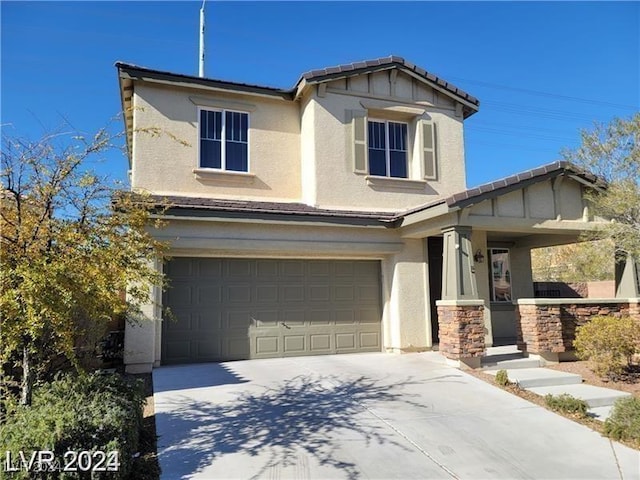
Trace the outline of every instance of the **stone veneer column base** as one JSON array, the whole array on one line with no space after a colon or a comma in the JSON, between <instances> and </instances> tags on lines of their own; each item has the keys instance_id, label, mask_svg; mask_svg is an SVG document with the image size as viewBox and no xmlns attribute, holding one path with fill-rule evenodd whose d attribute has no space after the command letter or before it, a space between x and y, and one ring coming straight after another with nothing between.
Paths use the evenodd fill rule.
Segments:
<instances>
[{"instance_id":1,"label":"stone veneer column base","mask_svg":"<svg viewBox=\"0 0 640 480\"><path fill-rule=\"evenodd\" d=\"M440 300L436 302L438 312L439 334L439 351L447 359L448 363L461 368L480 368L481 357L485 354L484 300L472 299L474 300Z\"/></svg>"},{"instance_id":2,"label":"stone veneer column base","mask_svg":"<svg viewBox=\"0 0 640 480\"><path fill-rule=\"evenodd\" d=\"M618 317L629 316L640 319L640 308L638 299L585 299L581 298L571 299L540 299L518 299L517 304L518 328L517 347L529 357L542 359L547 363L556 363L563 361L575 359L573 348L576 329L590 321L592 317L604 315Z\"/></svg>"}]
</instances>

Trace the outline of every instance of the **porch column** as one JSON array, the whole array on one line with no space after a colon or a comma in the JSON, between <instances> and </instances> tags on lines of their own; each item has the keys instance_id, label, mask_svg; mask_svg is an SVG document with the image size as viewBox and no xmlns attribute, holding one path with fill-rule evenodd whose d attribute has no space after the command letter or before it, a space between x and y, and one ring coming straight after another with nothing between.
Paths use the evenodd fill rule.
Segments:
<instances>
[{"instance_id":1,"label":"porch column","mask_svg":"<svg viewBox=\"0 0 640 480\"><path fill-rule=\"evenodd\" d=\"M628 255L616 261L615 270L615 284L616 298L640 298L640 263L631 256Z\"/></svg>"},{"instance_id":2,"label":"porch column","mask_svg":"<svg viewBox=\"0 0 640 480\"><path fill-rule=\"evenodd\" d=\"M478 293L473 262L473 253L471 241L471 227L453 227L443 231L444 241L443 261L442 300L478 299Z\"/></svg>"},{"instance_id":3,"label":"porch column","mask_svg":"<svg viewBox=\"0 0 640 480\"><path fill-rule=\"evenodd\" d=\"M443 230L444 242L442 280L442 300L437 301L440 343L440 352L455 364L463 368L478 368L480 364L480 358L485 352L484 301L479 298L475 274L471 239L472 231L470 227L456 226Z\"/></svg>"}]
</instances>

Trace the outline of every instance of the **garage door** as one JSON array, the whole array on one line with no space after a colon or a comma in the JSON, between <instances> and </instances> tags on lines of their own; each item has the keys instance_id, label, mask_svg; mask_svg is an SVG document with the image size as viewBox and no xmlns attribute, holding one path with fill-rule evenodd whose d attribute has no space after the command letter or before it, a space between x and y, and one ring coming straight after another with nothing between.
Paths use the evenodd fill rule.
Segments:
<instances>
[{"instance_id":1,"label":"garage door","mask_svg":"<svg viewBox=\"0 0 640 480\"><path fill-rule=\"evenodd\" d=\"M380 265L377 261L247 259L174 258L164 266L171 285L163 296L163 305L169 308L173 318L163 321L162 342L162 360L163 364L360 352L376 352L381 350Z\"/></svg>"}]
</instances>

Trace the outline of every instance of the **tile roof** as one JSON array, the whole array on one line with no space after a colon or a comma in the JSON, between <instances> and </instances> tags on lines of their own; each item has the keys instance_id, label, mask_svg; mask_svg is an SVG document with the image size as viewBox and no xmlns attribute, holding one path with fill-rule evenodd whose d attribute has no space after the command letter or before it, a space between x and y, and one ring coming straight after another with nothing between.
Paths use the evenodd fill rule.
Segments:
<instances>
[{"instance_id":1,"label":"tile roof","mask_svg":"<svg viewBox=\"0 0 640 480\"><path fill-rule=\"evenodd\" d=\"M271 202L261 201L226 200L209 198L174 196L151 195L151 199L163 205L168 205L169 209L210 211L247 214L248 213L287 216L295 216L298 221L300 216L320 218L322 217L329 218L352 219L368 221L372 223L388 224L398 220L398 212L375 212L318 208L300 203Z\"/></svg>"},{"instance_id":2,"label":"tile roof","mask_svg":"<svg viewBox=\"0 0 640 480\"><path fill-rule=\"evenodd\" d=\"M395 66L407 69L415 73L426 80L435 84L453 94L476 106L479 106L479 100L475 97L469 94L441 78L406 60L402 57L391 55L391 56L346 64L310 71L303 73L298 83L299 84L303 79L308 82L316 82L326 80L336 76L341 76L345 74L358 74L370 70L374 70L380 67L389 68Z\"/></svg>"},{"instance_id":3,"label":"tile roof","mask_svg":"<svg viewBox=\"0 0 640 480\"><path fill-rule=\"evenodd\" d=\"M594 175L567 161L558 161L463 191L447 197L407 210L395 212L375 212L319 208L300 203L230 200L193 197L152 195L151 198L159 204L168 205L169 209L197 211L203 214L210 212L222 212L231 216L248 215L248 214L274 216L299 221L304 217L312 221L340 221L340 223L353 223L371 225L382 225L392 228L400 226L403 218L408 215L430 209L440 205L446 204L448 208L462 208L524 187L530 184L535 183L567 173L575 175L597 188L606 188L606 183Z\"/></svg>"},{"instance_id":4,"label":"tile roof","mask_svg":"<svg viewBox=\"0 0 640 480\"><path fill-rule=\"evenodd\" d=\"M460 208L522 188L531 183L536 183L548 178L556 177L564 173L572 174L584 180L596 188L606 188L606 182L589 172L567 161L558 161L528 170L454 194L444 199L412 209L403 213L403 216L432 208L444 203L450 208Z\"/></svg>"}]
</instances>

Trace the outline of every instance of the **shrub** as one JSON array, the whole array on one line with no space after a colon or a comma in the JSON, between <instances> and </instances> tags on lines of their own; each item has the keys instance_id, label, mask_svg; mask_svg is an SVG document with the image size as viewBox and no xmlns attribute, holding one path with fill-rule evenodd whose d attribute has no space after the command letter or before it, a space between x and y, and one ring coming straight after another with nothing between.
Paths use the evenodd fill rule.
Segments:
<instances>
[{"instance_id":1,"label":"shrub","mask_svg":"<svg viewBox=\"0 0 640 480\"><path fill-rule=\"evenodd\" d=\"M587 416L588 405L584 400L576 398L568 394L563 394L555 396L551 394L545 395L545 402L548 407L555 411L567 413L576 414L583 417Z\"/></svg>"},{"instance_id":2,"label":"shrub","mask_svg":"<svg viewBox=\"0 0 640 480\"><path fill-rule=\"evenodd\" d=\"M581 359L591 361L593 371L599 375L614 378L622 373L630 364L635 353L640 352L640 322L630 317L617 318L610 316L594 317L589 323L577 328L574 344L577 356Z\"/></svg>"},{"instance_id":3,"label":"shrub","mask_svg":"<svg viewBox=\"0 0 640 480\"><path fill-rule=\"evenodd\" d=\"M28 457L32 451L47 450L54 452L56 460L61 460L68 451L87 451L118 452L118 472L94 472L86 478L97 479L105 478L114 479L125 479L131 467L132 457L137 450L144 398L141 384L116 375L93 374L78 376L64 375L34 391L33 405L29 407L19 406L9 413L8 421L0 431L0 444L16 458L22 450ZM14 479L32 478L33 473L22 470L10 478ZM84 478L76 473L62 473L58 478Z\"/></svg>"},{"instance_id":4,"label":"shrub","mask_svg":"<svg viewBox=\"0 0 640 480\"><path fill-rule=\"evenodd\" d=\"M501 369L496 373L495 380L496 384L500 385L501 386L506 386L511 384L511 383L508 377L507 371L503 369Z\"/></svg>"},{"instance_id":5,"label":"shrub","mask_svg":"<svg viewBox=\"0 0 640 480\"><path fill-rule=\"evenodd\" d=\"M640 398L634 397L627 397L616 400L613 409L609 418L605 421L604 428L605 434L610 437L617 440L631 440L637 442L640 446Z\"/></svg>"}]
</instances>

